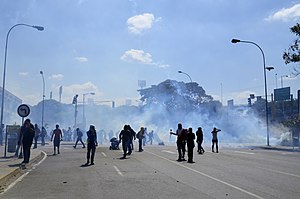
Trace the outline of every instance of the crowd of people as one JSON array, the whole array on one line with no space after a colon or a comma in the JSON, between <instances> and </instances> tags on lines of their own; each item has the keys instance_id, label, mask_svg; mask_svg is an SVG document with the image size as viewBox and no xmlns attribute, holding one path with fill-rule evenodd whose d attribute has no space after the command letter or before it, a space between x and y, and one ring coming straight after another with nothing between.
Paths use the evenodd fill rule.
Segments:
<instances>
[{"instance_id":1,"label":"crowd of people","mask_svg":"<svg viewBox=\"0 0 300 199\"><path fill-rule=\"evenodd\" d=\"M175 133L171 130L170 131L170 135L174 135L177 136L177 141L176 141L178 153L178 157L177 161L181 162L182 161L186 161L185 157L186 147L187 145L188 155L188 163L194 163L193 158L193 153L195 145L195 140L196 138L197 148L197 152L202 155L205 151L202 146L203 140L203 132L201 127L198 127L198 128L195 135L192 128L184 129L181 123L178 123L178 125L177 129ZM212 133L212 152L214 152L214 146L216 146L216 153L219 153L218 146L218 140L217 133L222 130L215 128L214 126Z\"/></svg>"},{"instance_id":2,"label":"crowd of people","mask_svg":"<svg viewBox=\"0 0 300 199\"><path fill-rule=\"evenodd\" d=\"M56 124L55 128L51 133L50 141L53 142L54 151L53 155L60 154L60 143L65 137L68 142L71 136L75 142L74 149L76 149L78 143L82 143L82 148L86 148L87 144L87 150L86 163L82 166L94 165L94 160L96 149L98 145L98 136L94 125L90 125L89 129L86 133L86 146L83 140L84 133L77 127L74 134L69 126L68 131L61 130L58 124ZM194 163L193 158L193 153L195 146L195 140L197 144L197 152L202 155L205 151L202 146L203 140L203 132L201 127L198 128L195 134L192 128L184 129L181 123L178 123L176 132L170 131L170 135L173 135L177 136L176 146L177 144L178 157L177 162L186 161L185 156L187 146L188 163ZM118 145L122 143L123 156L119 159L124 159L131 154L134 148L134 140L138 139L138 152L142 152L144 147L148 142L151 146L154 138L154 134L153 130L148 133L146 127L140 127L139 131L136 133L130 125L126 124L120 132L116 134L117 138L111 134L109 137L111 142L117 142L116 149L119 149ZM46 129L43 127L41 131L37 124L31 124L30 119L26 119L20 130L18 142L18 146L22 146L23 148L24 159L22 163L24 165L28 163L30 158L30 151L32 144L35 144L33 148L37 148L37 142L40 136L43 144L41 145L45 145L45 138L47 135ZM218 132L221 130L214 127L211 133L212 135L212 152L219 152L218 141ZM158 138L156 140L158 144L162 141ZM19 147L17 148L16 154L18 153ZM101 129L102 133L100 135L104 135Z\"/></svg>"}]
</instances>

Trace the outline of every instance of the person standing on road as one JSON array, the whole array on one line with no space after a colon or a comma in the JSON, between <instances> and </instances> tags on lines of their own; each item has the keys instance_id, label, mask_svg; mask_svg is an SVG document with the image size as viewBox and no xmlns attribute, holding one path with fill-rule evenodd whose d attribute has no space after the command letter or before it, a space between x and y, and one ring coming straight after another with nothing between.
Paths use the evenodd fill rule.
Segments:
<instances>
[{"instance_id":1,"label":"person standing on road","mask_svg":"<svg viewBox=\"0 0 300 199\"><path fill-rule=\"evenodd\" d=\"M189 128L188 131L186 138L187 142L188 152L188 163L196 163L193 160L193 152L195 145L194 141L195 139L195 134L193 132L192 128Z\"/></svg>"},{"instance_id":2,"label":"person standing on road","mask_svg":"<svg viewBox=\"0 0 300 199\"><path fill-rule=\"evenodd\" d=\"M98 145L97 138L97 134L94 125L90 125L89 131L86 132L87 136L87 161L85 165L86 166L88 166L91 159L91 165L94 165L94 159L96 148Z\"/></svg>"},{"instance_id":3,"label":"person standing on road","mask_svg":"<svg viewBox=\"0 0 300 199\"><path fill-rule=\"evenodd\" d=\"M80 141L83 146L82 148L85 148L85 145L83 141L82 142L82 137L83 135L82 130L81 132L79 128L76 129L77 139L75 145L74 144L73 148L76 148L78 142Z\"/></svg>"},{"instance_id":4,"label":"person standing on road","mask_svg":"<svg viewBox=\"0 0 300 199\"><path fill-rule=\"evenodd\" d=\"M193 154L195 146L195 134L193 133L193 129L191 128L190 127L186 136L186 141L188 149L188 163L196 163L193 160Z\"/></svg>"},{"instance_id":5,"label":"person standing on road","mask_svg":"<svg viewBox=\"0 0 300 199\"><path fill-rule=\"evenodd\" d=\"M54 151L53 155L56 155L56 146L57 148L58 154L60 154L60 143L62 140L62 133L61 129L60 129L58 124L56 124L56 129L54 129L51 137L51 143L53 139ZM54 136L54 140L53 138Z\"/></svg>"},{"instance_id":6,"label":"person standing on road","mask_svg":"<svg viewBox=\"0 0 300 199\"><path fill-rule=\"evenodd\" d=\"M197 140L196 140L198 147L197 151L199 154L203 154L205 151L202 146L203 140L203 132L201 127L198 127L198 130L196 132Z\"/></svg>"},{"instance_id":7,"label":"person standing on road","mask_svg":"<svg viewBox=\"0 0 300 199\"><path fill-rule=\"evenodd\" d=\"M42 144L40 145L45 146L45 137L47 137L47 132L45 128L46 127L42 127L41 134L41 140Z\"/></svg>"},{"instance_id":8,"label":"person standing on road","mask_svg":"<svg viewBox=\"0 0 300 199\"><path fill-rule=\"evenodd\" d=\"M138 131L137 136L139 143L139 152L142 152L143 150L142 145L143 147L143 142L145 135L145 131L144 127L141 127L139 133Z\"/></svg>"},{"instance_id":9,"label":"person standing on road","mask_svg":"<svg viewBox=\"0 0 300 199\"><path fill-rule=\"evenodd\" d=\"M130 143L128 147L127 155L131 155L133 148L134 150L133 144L133 140L137 139L136 138L136 133L129 124L128 126L127 124L128 129L130 132Z\"/></svg>"},{"instance_id":10,"label":"person standing on road","mask_svg":"<svg viewBox=\"0 0 300 199\"><path fill-rule=\"evenodd\" d=\"M39 136L40 136L41 132L38 126L38 124L35 124L34 129L35 133L34 140L34 145L33 149L37 148L37 144Z\"/></svg>"},{"instance_id":11,"label":"person standing on road","mask_svg":"<svg viewBox=\"0 0 300 199\"><path fill-rule=\"evenodd\" d=\"M176 161L186 161L184 157L185 155L185 146L186 134L186 130L182 128L182 124L180 123L178 123L178 130L177 128L176 133L174 133L171 131L170 130L170 134L175 135L177 136L177 140L176 145L177 143L178 156L178 160Z\"/></svg>"},{"instance_id":12,"label":"person standing on road","mask_svg":"<svg viewBox=\"0 0 300 199\"><path fill-rule=\"evenodd\" d=\"M23 155L24 159L22 163L23 166L25 166L25 164L29 163L30 157L31 148L33 141L33 139L35 135L34 127L31 123L30 119L26 119L24 122L23 126L21 127L19 139L18 144L20 145L22 142L23 150Z\"/></svg>"},{"instance_id":13,"label":"person standing on road","mask_svg":"<svg viewBox=\"0 0 300 199\"><path fill-rule=\"evenodd\" d=\"M212 135L212 152L214 152L214 144L216 144L216 153L219 153L218 146L218 140L217 133L222 130L215 128L217 127L214 127L212 133L211 131Z\"/></svg>"},{"instance_id":14,"label":"person standing on road","mask_svg":"<svg viewBox=\"0 0 300 199\"><path fill-rule=\"evenodd\" d=\"M130 146L130 143L131 133L128 127L128 125L124 125L123 130L120 132L119 137L119 143L123 142L122 143L123 155L124 156L119 159L126 159L127 151Z\"/></svg>"}]
</instances>

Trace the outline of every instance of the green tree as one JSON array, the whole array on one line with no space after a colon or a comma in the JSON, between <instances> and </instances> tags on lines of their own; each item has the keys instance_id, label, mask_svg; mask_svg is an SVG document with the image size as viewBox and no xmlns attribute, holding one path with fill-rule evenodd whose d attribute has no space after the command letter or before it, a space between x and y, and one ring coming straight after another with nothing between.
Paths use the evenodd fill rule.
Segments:
<instances>
[{"instance_id":1,"label":"green tree","mask_svg":"<svg viewBox=\"0 0 300 199\"><path fill-rule=\"evenodd\" d=\"M216 110L217 106L221 106L221 103L213 100L212 96L206 94L205 90L195 82L187 83L182 82L178 82L174 80L167 80L157 85L153 85L149 88L139 90L141 96L141 100L145 106L160 106L165 108L170 112L184 111L185 112L197 111L202 108Z\"/></svg>"},{"instance_id":2,"label":"green tree","mask_svg":"<svg viewBox=\"0 0 300 199\"><path fill-rule=\"evenodd\" d=\"M300 25L298 22L296 25L290 28L291 32L295 34L297 38L296 38L291 46L289 46L288 50L285 51L283 55L283 58L285 62L285 64L294 63L299 63L300 61L300 50L299 46L300 42ZM299 65L294 67L294 72L292 73L296 76L300 74L300 69Z\"/></svg>"}]
</instances>

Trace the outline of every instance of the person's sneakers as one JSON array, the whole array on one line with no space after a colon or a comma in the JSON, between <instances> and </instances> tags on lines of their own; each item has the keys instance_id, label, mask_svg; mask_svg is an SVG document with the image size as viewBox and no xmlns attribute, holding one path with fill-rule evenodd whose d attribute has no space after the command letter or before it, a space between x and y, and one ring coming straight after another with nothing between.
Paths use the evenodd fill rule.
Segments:
<instances>
[{"instance_id":1,"label":"person's sneakers","mask_svg":"<svg viewBox=\"0 0 300 199\"><path fill-rule=\"evenodd\" d=\"M178 159L175 161L181 162L182 160L183 159Z\"/></svg>"},{"instance_id":2,"label":"person's sneakers","mask_svg":"<svg viewBox=\"0 0 300 199\"><path fill-rule=\"evenodd\" d=\"M193 161L188 161L188 163L196 163Z\"/></svg>"},{"instance_id":3,"label":"person's sneakers","mask_svg":"<svg viewBox=\"0 0 300 199\"><path fill-rule=\"evenodd\" d=\"M183 157L182 161L186 161L185 157L184 159Z\"/></svg>"},{"instance_id":4,"label":"person's sneakers","mask_svg":"<svg viewBox=\"0 0 300 199\"><path fill-rule=\"evenodd\" d=\"M84 166L88 166L90 164L88 162L84 164Z\"/></svg>"},{"instance_id":5,"label":"person's sneakers","mask_svg":"<svg viewBox=\"0 0 300 199\"><path fill-rule=\"evenodd\" d=\"M219 151L216 151L216 153L219 153Z\"/></svg>"},{"instance_id":6,"label":"person's sneakers","mask_svg":"<svg viewBox=\"0 0 300 199\"><path fill-rule=\"evenodd\" d=\"M59 150L58 153L59 154L60 154Z\"/></svg>"},{"instance_id":7,"label":"person's sneakers","mask_svg":"<svg viewBox=\"0 0 300 199\"><path fill-rule=\"evenodd\" d=\"M86 148L84 145L82 148Z\"/></svg>"},{"instance_id":8,"label":"person's sneakers","mask_svg":"<svg viewBox=\"0 0 300 199\"><path fill-rule=\"evenodd\" d=\"M77 146L73 146L74 150L76 147Z\"/></svg>"},{"instance_id":9,"label":"person's sneakers","mask_svg":"<svg viewBox=\"0 0 300 199\"><path fill-rule=\"evenodd\" d=\"M91 165L94 165L94 162L91 162Z\"/></svg>"},{"instance_id":10,"label":"person's sneakers","mask_svg":"<svg viewBox=\"0 0 300 199\"><path fill-rule=\"evenodd\" d=\"M126 159L126 157L122 156L124 157L119 158L122 159Z\"/></svg>"},{"instance_id":11,"label":"person's sneakers","mask_svg":"<svg viewBox=\"0 0 300 199\"><path fill-rule=\"evenodd\" d=\"M53 153L53 156L57 155L55 154L57 153Z\"/></svg>"}]
</instances>

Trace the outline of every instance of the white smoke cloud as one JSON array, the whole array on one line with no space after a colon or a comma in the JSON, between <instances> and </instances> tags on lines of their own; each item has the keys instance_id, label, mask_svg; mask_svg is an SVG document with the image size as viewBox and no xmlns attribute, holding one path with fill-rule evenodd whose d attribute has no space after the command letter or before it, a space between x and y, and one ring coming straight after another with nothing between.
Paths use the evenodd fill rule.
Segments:
<instances>
[{"instance_id":1,"label":"white smoke cloud","mask_svg":"<svg viewBox=\"0 0 300 199\"><path fill-rule=\"evenodd\" d=\"M88 62L88 58L86 57L75 57L75 59L81 63Z\"/></svg>"},{"instance_id":2,"label":"white smoke cloud","mask_svg":"<svg viewBox=\"0 0 300 199\"><path fill-rule=\"evenodd\" d=\"M60 81L64 78L64 75L60 74L54 74L50 76L49 79Z\"/></svg>"},{"instance_id":3,"label":"white smoke cloud","mask_svg":"<svg viewBox=\"0 0 300 199\"><path fill-rule=\"evenodd\" d=\"M270 15L264 20L271 21L295 21L299 19L300 17L300 4L295 4L295 5L289 8L283 8L280 10L271 15Z\"/></svg>"},{"instance_id":4,"label":"white smoke cloud","mask_svg":"<svg viewBox=\"0 0 300 199\"><path fill-rule=\"evenodd\" d=\"M144 31L148 29L151 29L153 25L153 23L155 19L154 15L149 13L145 13L141 15L137 15L132 17L127 20L128 29L130 33L135 34L140 34Z\"/></svg>"}]
</instances>

